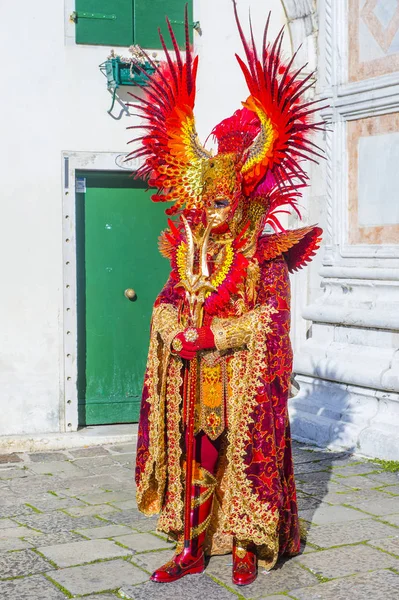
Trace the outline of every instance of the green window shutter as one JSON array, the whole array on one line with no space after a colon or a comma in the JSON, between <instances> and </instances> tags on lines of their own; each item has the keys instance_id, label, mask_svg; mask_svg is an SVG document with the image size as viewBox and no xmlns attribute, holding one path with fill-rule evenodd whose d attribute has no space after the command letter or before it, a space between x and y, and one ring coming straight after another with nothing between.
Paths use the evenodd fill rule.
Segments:
<instances>
[{"instance_id":1,"label":"green window shutter","mask_svg":"<svg viewBox=\"0 0 399 600\"><path fill-rule=\"evenodd\" d=\"M185 38L184 33L184 12L186 0L134 0L134 42L145 48L156 49L161 48L158 32L158 27L160 27L165 39L168 49L172 47L165 20L165 16L168 16L171 21L179 46L183 47ZM192 0L189 0L188 6L190 29L190 36L192 39L192 23L193 19Z\"/></svg>"},{"instance_id":2,"label":"green window shutter","mask_svg":"<svg viewBox=\"0 0 399 600\"><path fill-rule=\"evenodd\" d=\"M87 44L113 46L129 46L134 43L133 22L133 0L76 0L75 8L76 14L76 44Z\"/></svg>"}]
</instances>

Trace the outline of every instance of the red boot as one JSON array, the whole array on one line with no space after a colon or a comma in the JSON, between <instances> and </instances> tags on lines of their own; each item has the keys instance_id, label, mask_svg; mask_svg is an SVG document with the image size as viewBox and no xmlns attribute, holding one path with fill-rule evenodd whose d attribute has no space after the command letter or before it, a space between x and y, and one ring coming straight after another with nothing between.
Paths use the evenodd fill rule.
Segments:
<instances>
[{"instance_id":1,"label":"red boot","mask_svg":"<svg viewBox=\"0 0 399 600\"><path fill-rule=\"evenodd\" d=\"M248 585L254 582L257 576L257 561L256 554L253 552L254 548L253 544L244 543L234 540L233 549L233 571L232 580L235 585Z\"/></svg>"},{"instance_id":2,"label":"red boot","mask_svg":"<svg viewBox=\"0 0 399 600\"><path fill-rule=\"evenodd\" d=\"M153 573L151 577L152 581L164 583L175 581L186 575L191 574L202 573L205 568L205 561L203 549L206 534L206 530L210 521L213 501L214 490L216 486L216 479L208 472L204 469L197 467L194 474L194 483L192 487L192 500L190 516L191 538L189 546L184 548L179 552L177 551L175 555L169 562L162 566Z\"/></svg>"}]
</instances>

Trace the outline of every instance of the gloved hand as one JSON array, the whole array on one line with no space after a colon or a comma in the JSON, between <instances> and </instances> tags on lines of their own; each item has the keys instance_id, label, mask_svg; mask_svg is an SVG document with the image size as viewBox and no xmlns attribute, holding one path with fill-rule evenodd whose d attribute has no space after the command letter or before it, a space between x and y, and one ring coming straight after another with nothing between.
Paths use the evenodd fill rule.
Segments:
<instances>
[{"instance_id":1,"label":"gloved hand","mask_svg":"<svg viewBox=\"0 0 399 600\"><path fill-rule=\"evenodd\" d=\"M215 343L213 333L209 327L202 327L198 328L190 327L184 331L176 335L172 342L171 347L173 353L178 355L182 358L189 360L193 359L198 351L208 349L215 349Z\"/></svg>"}]
</instances>

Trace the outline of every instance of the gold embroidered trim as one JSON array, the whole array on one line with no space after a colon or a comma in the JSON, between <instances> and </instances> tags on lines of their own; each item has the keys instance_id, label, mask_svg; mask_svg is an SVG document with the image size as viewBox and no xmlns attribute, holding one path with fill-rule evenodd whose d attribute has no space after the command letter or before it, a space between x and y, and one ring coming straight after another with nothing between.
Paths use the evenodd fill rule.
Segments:
<instances>
[{"instance_id":1,"label":"gold embroidered trim","mask_svg":"<svg viewBox=\"0 0 399 600\"><path fill-rule=\"evenodd\" d=\"M243 558L245 557L247 553L247 549L241 546L242 545L237 545L235 548L235 553L238 558Z\"/></svg>"},{"instance_id":2,"label":"gold embroidered trim","mask_svg":"<svg viewBox=\"0 0 399 600\"><path fill-rule=\"evenodd\" d=\"M214 335L216 348L220 351L226 350L232 348L238 348L248 344L257 321L258 310L254 309L239 317L224 318L224 319L215 317L212 322L211 329Z\"/></svg>"},{"instance_id":3,"label":"gold embroidered trim","mask_svg":"<svg viewBox=\"0 0 399 600\"><path fill-rule=\"evenodd\" d=\"M184 333L184 337L187 342L194 342L198 339L199 335L197 330L194 328L187 328Z\"/></svg>"},{"instance_id":4,"label":"gold embroidered trim","mask_svg":"<svg viewBox=\"0 0 399 600\"><path fill-rule=\"evenodd\" d=\"M211 283L216 289L223 283L227 276L230 270L232 264L234 260L234 250L230 241L223 247L222 251L223 257L221 263L216 265L216 269L211 278Z\"/></svg>"},{"instance_id":5,"label":"gold embroidered trim","mask_svg":"<svg viewBox=\"0 0 399 600\"><path fill-rule=\"evenodd\" d=\"M198 485L206 489L197 497L193 498L191 504L192 508L196 507L201 505L209 499L214 492L217 484L216 478L208 471L202 467L199 467L198 472L198 476L193 478L193 484Z\"/></svg>"},{"instance_id":6,"label":"gold embroidered trim","mask_svg":"<svg viewBox=\"0 0 399 600\"><path fill-rule=\"evenodd\" d=\"M197 526L192 528L191 530L191 534L193 538L197 537L207 529L209 525L211 518L211 512L206 519L201 523Z\"/></svg>"},{"instance_id":7,"label":"gold embroidered trim","mask_svg":"<svg viewBox=\"0 0 399 600\"><path fill-rule=\"evenodd\" d=\"M147 401L151 406L148 419L149 436L148 457L136 491L136 498L139 509L145 514L149 515L158 513L161 508L163 490L159 486L159 477L161 469L160 465L164 465L165 455L163 444L153 444L151 440L163 440L164 430L162 425L165 420L160 418L163 411L163 395L159 391L159 387L164 388L166 381L166 367L169 354L164 352L160 359L158 353L159 339L156 333L160 325L160 315L163 309L163 305L154 308L151 327L150 341L145 382L147 386L149 395ZM159 379L159 373L161 373L161 383Z\"/></svg>"},{"instance_id":8,"label":"gold embroidered trim","mask_svg":"<svg viewBox=\"0 0 399 600\"><path fill-rule=\"evenodd\" d=\"M257 312L257 317L252 320L252 334L247 343L249 351L237 350L234 354L232 360L233 375L231 383L232 394L229 400L229 418L227 458L227 466L225 476L225 492L223 503L230 509L221 515L220 531L233 534L240 539L249 539L258 546L266 545L276 558L278 553L278 537L277 530L279 519L278 507L259 501L246 474L245 460L245 447L248 429L253 422L251 415L256 405L258 382L259 375L267 362L267 335L270 331L271 314L277 312L273 307L261 306L250 312Z\"/></svg>"},{"instance_id":9,"label":"gold embroidered trim","mask_svg":"<svg viewBox=\"0 0 399 600\"><path fill-rule=\"evenodd\" d=\"M191 499L191 507L193 508L197 507L201 505L208 500L213 493L214 491L214 487L209 487L197 497Z\"/></svg>"},{"instance_id":10,"label":"gold embroidered trim","mask_svg":"<svg viewBox=\"0 0 399 600\"><path fill-rule=\"evenodd\" d=\"M195 473L193 481L194 484L199 485L206 487L211 487L216 485L217 481L214 475L213 475L207 470L201 466L199 466L198 473L196 471Z\"/></svg>"},{"instance_id":11,"label":"gold embroidered trim","mask_svg":"<svg viewBox=\"0 0 399 600\"><path fill-rule=\"evenodd\" d=\"M182 452L180 444L181 435L180 430L182 399L180 391L183 383L182 376L182 361L177 357L172 356L169 363L167 378L167 387L166 391L167 403L166 409L167 443L167 461L168 479L167 496L158 521L157 528L167 533L171 531L176 532L183 528L183 487L181 477L181 460ZM161 440L154 440L155 445Z\"/></svg>"},{"instance_id":12,"label":"gold embroidered trim","mask_svg":"<svg viewBox=\"0 0 399 600\"><path fill-rule=\"evenodd\" d=\"M183 343L182 342L179 338L175 337L172 342L172 348L174 351L179 352L181 351L183 347Z\"/></svg>"},{"instance_id":13,"label":"gold embroidered trim","mask_svg":"<svg viewBox=\"0 0 399 600\"><path fill-rule=\"evenodd\" d=\"M226 383L226 360L224 357L213 364L207 363L201 356L200 369L200 408L199 412L200 424L200 428L213 440L218 438L225 428L225 405Z\"/></svg>"},{"instance_id":14,"label":"gold embroidered trim","mask_svg":"<svg viewBox=\"0 0 399 600\"><path fill-rule=\"evenodd\" d=\"M151 406L148 419L149 436L148 457L137 488L136 497L140 511L148 515L161 513L158 524L159 530L173 533L182 529L183 525L182 520L183 505L180 472L181 451L180 444L180 415L182 400L180 392L182 381L181 373L183 360L172 355L167 342L174 323L177 323L177 312L174 307L163 304L155 307L153 314L146 377L146 383L149 395L147 401ZM167 501L165 501L165 489L168 473ZM165 436L165 424L168 429L168 437ZM167 438L167 450L164 444Z\"/></svg>"},{"instance_id":15,"label":"gold embroidered trim","mask_svg":"<svg viewBox=\"0 0 399 600\"><path fill-rule=\"evenodd\" d=\"M216 289L222 285L226 278L230 270L234 260L234 249L231 241L228 241L222 249L220 256L221 256L220 261L216 266L215 270L211 277L211 284ZM181 242L177 249L176 256L177 270L181 281L186 281L186 267L187 263L188 247L185 242ZM210 292L205 295L209 296Z\"/></svg>"},{"instance_id":16,"label":"gold embroidered trim","mask_svg":"<svg viewBox=\"0 0 399 600\"><path fill-rule=\"evenodd\" d=\"M162 304L154 310L157 311L156 318L156 326L155 331L159 333L159 334L168 350L170 348L173 340L178 333L182 332L182 328L179 322L178 313L177 309L173 306L168 304Z\"/></svg>"}]
</instances>

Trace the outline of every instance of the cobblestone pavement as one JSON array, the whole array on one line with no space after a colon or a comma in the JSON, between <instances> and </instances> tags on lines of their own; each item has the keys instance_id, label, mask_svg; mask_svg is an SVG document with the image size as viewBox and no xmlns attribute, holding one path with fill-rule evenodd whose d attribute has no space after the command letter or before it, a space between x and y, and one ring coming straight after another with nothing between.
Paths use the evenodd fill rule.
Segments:
<instances>
[{"instance_id":1,"label":"cobblestone pavement","mask_svg":"<svg viewBox=\"0 0 399 600\"><path fill-rule=\"evenodd\" d=\"M83 597L87 600L112 600L126 598L137 600L198 599L217 600L242 599L351 600L399 598L399 475L382 471L379 465L340 453L324 452L295 444L294 449L300 515L308 529L307 540L300 555L289 560L281 560L272 572L261 571L255 583L245 588L238 588L231 583L231 556L212 557L204 574L187 577L173 584L156 584L148 581L150 573L172 555L173 547L163 536L155 532L156 519L144 517L135 507L133 474L135 446L129 444L30 454L10 454L0 456L0 600L61 600L67 598Z\"/></svg>"}]
</instances>

